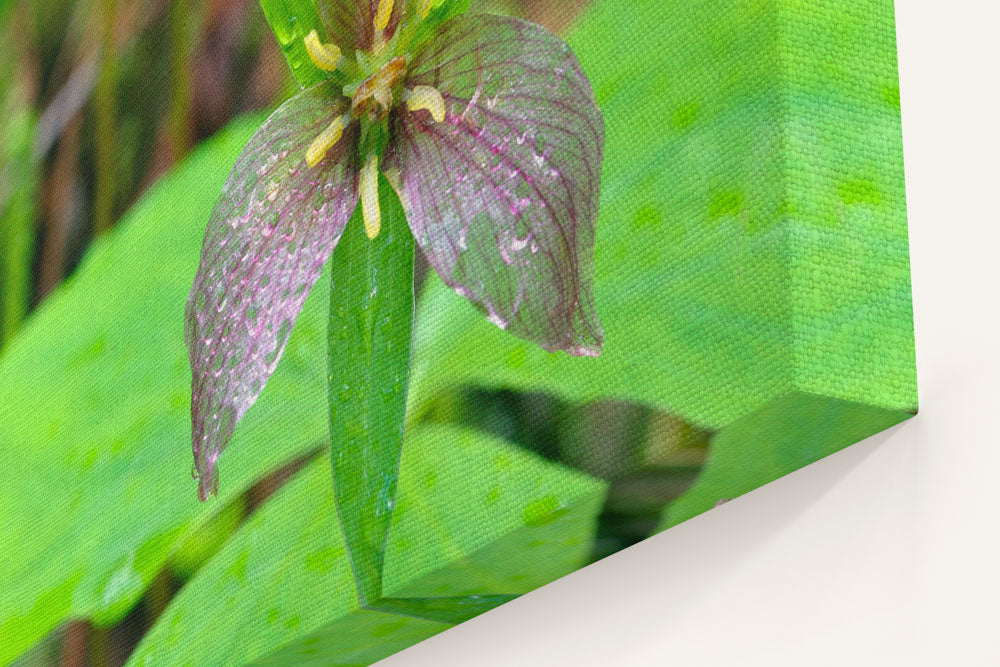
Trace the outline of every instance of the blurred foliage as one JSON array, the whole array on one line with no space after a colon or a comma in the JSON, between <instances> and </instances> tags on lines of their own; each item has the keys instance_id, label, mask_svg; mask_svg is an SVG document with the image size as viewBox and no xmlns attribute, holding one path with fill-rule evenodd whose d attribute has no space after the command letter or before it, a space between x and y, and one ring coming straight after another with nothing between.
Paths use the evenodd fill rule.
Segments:
<instances>
[{"instance_id":1,"label":"blurred foliage","mask_svg":"<svg viewBox=\"0 0 1000 667\"><path fill-rule=\"evenodd\" d=\"M120 228L98 240L71 278L52 293L6 349L0 362L0 442L11 483L0 485L0 534L17 548L0 551L0 566L5 582L0 590L0 663L68 617L87 617L104 627L121 621L171 555L215 513L272 470L308 454L328 439L324 349L327 295L316 289L292 334L282 363L268 385L268 392L244 422L233 444L248 455L225 467L219 502L198 503L190 477L190 376L183 338L183 307L197 263L205 216L214 204L233 159L262 118L258 115L238 122L204 145L161 181L125 217ZM287 423L298 424L289 438Z\"/></svg>"},{"instance_id":2,"label":"blurred foliage","mask_svg":"<svg viewBox=\"0 0 1000 667\"><path fill-rule=\"evenodd\" d=\"M0 58L0 350L16 332L27 313L31 282L33 249L35 244L35 222L40 165L31 150L37 114L31 104L29 77L24 62L11 58L9 49L6 55ZM18 38L11 16L14 6L8 2L0 7L0 40L7 44L17 44Z\"/></svg>"},{"instance_id":3,"label":"blurred foliage","mask_svg":"<svg viewBox=\"0 0 1000 667\"><path fill-rule=\"evenodd\" d=\"M95 236L113 224L161 174L184 156L193 144L217 132L237 113L270 107L291 82L269 30L252 3L225 0L191 3L178 0L48 0L44 2L9 0L5 3L2 29L16 45L0 56L4 82L14 70L19 82L18 89L3 83L4 97L12 97L38 121L37 130L16 130L30 137L31 148L19 165L39 164L41 188L37 197L31 197L36 210L30 217L35 234L16 248L4 244L9 263L36 267L26 285L29 303L36 306L76 265ZM18 167L19 178L32 170ZM18 143L5 141L5 151ZM3 232L13 226L5 221Z\"/></svg>"},{"instance_id":4,"label":"blurred foliage","mask_svg":"<svg viewBox=\"0 0 1000 667\"><path fill-rule=\"evenodd\" d=\"M0 169L1 302L0 345L11 336L21 318L73 270L96 235L111 226L159 176L184 157L194 144L214 134L240 113L269 108L297 86L281 55L281 50L256 3L239 0L45 0L4 0L0 6L0 37L13 46L0 54L0 101L2 105ZM477 9L521 14L557 29L565 26L583 1L524 0L478 0Z\"/></svg>"},{"instance_id":5,"label":"blurred foliage","mask_svg":"<svg viewBox=\"0 0 1000 667\"><path fill-rule=\"evenodd\" d=\"M793 392L728 425L714 439L703 471L690 491L668 506L657 529L666 529L695 516L718 503L744 494L793 471L815 462L851 444L900 423L912 415L871 405L831 399L804 392Z\"/></svg>"}]
</instances>

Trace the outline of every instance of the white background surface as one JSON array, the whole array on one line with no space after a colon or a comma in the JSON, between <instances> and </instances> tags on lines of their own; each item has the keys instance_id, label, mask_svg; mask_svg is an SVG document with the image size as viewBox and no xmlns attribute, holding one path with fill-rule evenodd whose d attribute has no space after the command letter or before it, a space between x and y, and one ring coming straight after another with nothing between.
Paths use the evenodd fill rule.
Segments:
<instances>
[{"instance_id":1,"label":"white background surface","mask_svg":"<svg viewBox=\"0 0 1000 667\"><path fill-rule=\"evenodd\" d=\"M991 0L897 0L897 18L921 412L912 420L384 661L386 667L528 665L813 666L836 665L1000 665L1000 426L996 416L1000 400L1000 166L1000 107L1000 11Z\"/></svg>"}]
</instances>

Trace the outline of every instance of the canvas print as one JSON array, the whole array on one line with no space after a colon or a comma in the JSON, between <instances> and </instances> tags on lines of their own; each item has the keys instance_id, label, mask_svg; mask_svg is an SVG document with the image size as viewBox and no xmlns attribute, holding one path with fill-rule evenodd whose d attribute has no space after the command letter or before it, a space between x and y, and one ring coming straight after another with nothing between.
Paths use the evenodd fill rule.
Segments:
<instances>
[{"instance_id":1,"label":"canvas print","mask_svg":"<svg viewBox=\"0 0 1000 667\"><path fill-rule=\"evenodd\" d=\"M6 466L0 499L0 665L369 665L914 416L917 403L893 0L138 0L0 0L0 105L0 446Z\"/></svg>"}]
</instances>

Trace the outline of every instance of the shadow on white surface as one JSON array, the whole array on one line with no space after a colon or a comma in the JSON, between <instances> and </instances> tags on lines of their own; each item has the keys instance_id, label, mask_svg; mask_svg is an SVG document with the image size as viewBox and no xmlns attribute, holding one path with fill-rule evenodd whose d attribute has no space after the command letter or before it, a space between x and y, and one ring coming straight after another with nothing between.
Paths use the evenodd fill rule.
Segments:
<instances>
[{"instance_id":1,"label":"shadow on white surface","mask_svg":"<svg viewBox=\"0 0 1000 667\"><path fill-rule=\"evenodd\" d=\"M816 666L1000 666L1000 642L996 641L1000 587L1000 483L1000 431L995 418L1000 402L1000 308L998 262L1000 242L998 92L996 82L998 5L970 0L957 0L945 6L929 0L905 0L896 3L921 412L917 418L784 478L384 661L386 667L525 665Z\"/></svg>"}]
</instances>

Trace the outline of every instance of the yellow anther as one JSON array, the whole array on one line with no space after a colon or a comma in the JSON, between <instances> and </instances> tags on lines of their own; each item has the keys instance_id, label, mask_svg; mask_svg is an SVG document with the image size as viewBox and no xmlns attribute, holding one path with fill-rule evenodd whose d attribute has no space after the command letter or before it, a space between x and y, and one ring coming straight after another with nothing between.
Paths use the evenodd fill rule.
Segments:
<instances>
[{"instance_id":1,"label":"yellow anther","mask_svg":"<svg viewBox=\"0 0 1000 667\"><path fill-rule=\"evenodd\" d=\"M341 49L335 45L329 43L325 44L321 43L317 32L314 28L304 39L307 52L311 60L317 68L327 71L335 71L342 54Z\"/></svg>"},{"instance_id":2,"label":"yellow anther","mask_svg":"<svg viewBox=\"0 0 1000 667\"><path fill-rule=\"evenodd\" d=\"M418 12L420 16L421 20L425 19L429 13L434 3L434 0L418 0Z\"/></svg>"},{"instance_id":3,"label":"yellow anther","mask_svg":"<svg viewBox=\"0 0 1000 667\"><path fill-rule=\"evenodd\" d=\"M388 24L394 5L394 0L380 0L373 23L373 26L376 32L380 32L384 31Z\"/></svg>"},{"instance_id":4,"label":"yellow anther","mask_svg":"<svg viewBox=\"0 0 1000 667\"><path fill-rule=\"evenodd\" d=\"M320 133L308 148L306 154L306 162L308 167L312 168L319 164L325 157L328 151L338 142L342 135L344 127L342 117L338 116L324 131Z\"/></svg>"},{"instance_id":5,"label":"yellow anther","mask_svg":"<svg viewBox=\"0 0 1000 667\"><path fill-rule=\"evenodd\" d=\"M373 152L369 157L360 174L359 191L366 234L371 241L378 236L381 226L381 217L378 187L378 156Z\"/></svg>"},{"instance_id":6,"label":"yellow anther","mask_svg":"<svg viewBox=\"0 0 1000 667\"><path fill-rule=\"evenodd\" d=\"M442 95L436 88L424 85L418 85L409 94L407 101L407 106L410 111L414 111L422 109L430 112L434 120L439 123L444 121L446 109Z\"/></svg>"}]
</instances>

